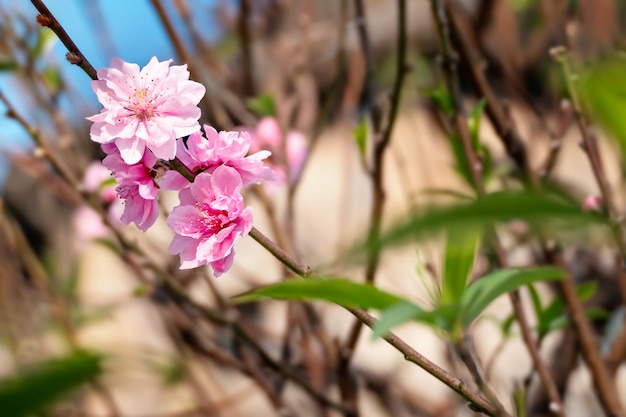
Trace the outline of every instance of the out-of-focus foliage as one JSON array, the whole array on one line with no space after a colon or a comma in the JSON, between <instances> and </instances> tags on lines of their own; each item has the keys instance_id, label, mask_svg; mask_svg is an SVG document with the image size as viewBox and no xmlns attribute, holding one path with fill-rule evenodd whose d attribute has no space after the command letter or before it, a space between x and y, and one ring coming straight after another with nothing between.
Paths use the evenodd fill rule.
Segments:
<instances>
[{"instance_id":1,"label":"out-of-focus foliage","mask_svg":"<svg viewBox=\"0 0 626 417\"><path fill-rule=\"evenodd\" d=\"M15 376L0 381L0 409L3 416L12 417L26 417L39 412L44 408L73 390L97 377L101 370L101 356L83 351L74 353L66 357L35 365L21 373Z\"/></svg>"}]
</instances>

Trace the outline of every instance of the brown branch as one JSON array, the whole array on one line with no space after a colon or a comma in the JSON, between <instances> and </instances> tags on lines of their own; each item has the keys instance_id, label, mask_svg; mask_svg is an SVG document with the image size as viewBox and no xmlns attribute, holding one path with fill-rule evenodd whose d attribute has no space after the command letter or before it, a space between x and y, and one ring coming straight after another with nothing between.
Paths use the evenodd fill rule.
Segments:
<instances>
[{"instance_id":1,"label":"brown branch","mask_svg":"<svg viewBox=\"0 0 626 417\"><path fill-rule=\"evenodd\" d=\"M364 0L355 0L355 22L357 27L357 31L361 48L365 58L366 69L365 74L365 84L362 96L362 102L368 109L372 104L374 91L373 74L373 58L370 40L367 28L367 21L365 11Z\"/></svg>"},{"instance_id":2,"label":"brown branch","mask_svg":"<svg viewBox=\"0 0 626 417\"><path fill-rule=\"evenodd\" d=\"M244 94L252 97L255 93L253 72L252 49L252 38L250 28L250 17L251 13L250 0L241 0L240 5L240 10L238 18L238 31L240 39L240 43L242 52L242 66L244 74L243 81Z\"/></svg>"},{"instance_id":3,"label":"brown branch","mask_svg":"<svg viewBox=\"0 0 626 417\"><path fill-rule=\"evenodd\" d=\"M591 326L586 316L575 287L573 280L569 277L558 282L559 287L567 308L568 314L578 337L583 357L587 365L592 376L594 389L608 417L622 417L626 416L620 402L616 387L606 367L601 358L598 347L595 340ZM566 271L566 266L561 253L558 249L547 252L552 262Z\"/></svg>"},{"instance_id":4,"label":"brown branch","mask_svg":"<svg viewBox=\"0 0 626 417\"><path fill-rule=\"evenodd\" d=\"M48 27L53 31L66 47L69 52L67 57L70 62L81 67L84 71L91 79L96 80L97 78L97 73L95 69L85 57L65 30L41 0L31 0L32 3L39 12L41 14L37 16L38 23L43 26Z\"/></svg>"},{"instance_id":5,"label":"brown branch","mask_svg":"<svg viewBox=\"0 0 626 417\"><path fill-rule=\"evenodd\" d=\"M477 42L467 20L463 18L465 14L454 2L445 1L450 19L450 26L458 43L461 57L470 70L470 74L477 89L486 102L486 112L505 148L508 155L515 163L521 173L533 184L532 171L528 158L526 147L509 116L500 103L497 96L490 86L485 75L483 61L475 46Z\"/></svg>"},{"instance_id":6,"label":"brown branch","mask_svg":"<svg viewBox=\"0 0 626 417\"><path fill-rule=\"evenodd\" d=\"M391 105L386 126L381 135L375 138L375 146L371 170L373 204L371 209L368 236L369 241L377 241L380 235L384 208L386 197L383 181L384 165L384 155L389 145L399 110L401 94L407 68L406 56L407 52L407 27L406 0L397 0L397 13L398 19L396 73L391 98ZM349 397L352 403L356 403L354 385L348 368L362 330L362 321L356 320L351 328L347 340L340 349L339 378L343 397ZM365 274L365 282L373 285L380 258L380 247L372 246L368 251ZM367 34L366 27L362 26L362 45L366 56L372 52L366 48ZM357 10L360 18L364 20L364 12L362 3L357 1ZM366 89L371 88L369 84Z\"/></svg>"}]
</instances>

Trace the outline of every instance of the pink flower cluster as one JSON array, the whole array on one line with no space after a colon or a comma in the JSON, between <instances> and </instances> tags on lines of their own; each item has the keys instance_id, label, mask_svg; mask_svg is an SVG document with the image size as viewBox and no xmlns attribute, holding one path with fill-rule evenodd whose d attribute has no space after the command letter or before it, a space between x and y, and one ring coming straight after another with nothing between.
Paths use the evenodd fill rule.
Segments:
<instances>
[{"instance_id":1,"label":"pink flower cluster","mask_svg":"<svg viewBox=\"0 0 626 417\"><path fill-rule=\"evenodd\" d=\"M190 80L186 66L170 66L171 60L159 62L155 57L143 69L118 59L112 59L111 68L100 69L92 86L104 108L100 113L87 119L93 122L90 133L92 140L101 144L106 155L102 164L112 172L118 184L115 190L125 206L120 220L125 224L133 223L144 232L155 223L159 214L157 198L160 189L178 190L180 205L174 208L167 218L167 225L176 233L169 247L170 253L180 255L180 268L187 269L209 264L217 277L227 271L233 263L235 241L249 233L252 227L252 209L245 206L241 192L244 186L276 178L272 169L264 165L264 161L271 153L262 149L250 156L251 136L245 131L219 132L205 124L203 136L199 125L200 110L197 105L205 92L204 86ZM175 158L195 176L192 182L175 170L164 172L156 166L159 159L169 161Z\"/></svg>"},{"instance_id":2,"label":"pink flower cluster","mask_svg":"<svg viewBox=\"0 0 626 417\"><path fill-rule=\"evenodd\" d=\"M308 154L308 146L307 141L303 133L293 130L283 134L278 121L272 117L264 117L258 123L255 130L250 132L253 137L251 147L251 151L257 151L261 149L269 149L275 157L284 155L284 158L275 158L270 162L277 178L272 184L276 186L283 183L287 183L291 184L299 179L305 161Z\"/></svg>"}]
</instances>

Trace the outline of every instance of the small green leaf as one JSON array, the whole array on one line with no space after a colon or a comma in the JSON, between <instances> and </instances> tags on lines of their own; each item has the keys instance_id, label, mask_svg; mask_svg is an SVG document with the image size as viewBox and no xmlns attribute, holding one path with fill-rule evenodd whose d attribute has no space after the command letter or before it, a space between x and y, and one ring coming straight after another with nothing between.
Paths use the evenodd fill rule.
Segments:
<instances>
[{"instance_id":1,"label":"small green leaf","mask_svg":"<svg viewBox=\"0 0 626 417\"><path fill-rule=\"evenodd\" d=\"M31 48L30 52L32 56L36 58L49 50L58 39L55 33L49 28L45 27L46 28L40 28L37 34L36 44Z\"/></svg>"},{"instance_id":2,"label":"small green leaf","mask_svg":"<svg viewBox=\"0 0 626 417\"><path fill-rule=\"evenodd\" d=\"M465 155L465 150L459 136L455 134L451 134L448 139L452 150L455 161L454 170L458 173L468 186L473 187L473 182L472 175L467 159Z\"/></svg>"},{"instance_id":3,"label":"small green leaf","mask_svg":"<svg viewBox=\"0 0 626 417\"><path fill-rule=\"evenodd\" d=\"M626 111L626 84L624 81L624 74L626 74L626 62L615 60L600 63L595 65L583 79L580 90L594 117L598 121L615 137L620 145L622 151L626 150L626 119L624 115Z\"/></svg>"},{"instance_id":4,"label":"small green leaf","mask_svg":"<svg viewBox=\"0 0 626 417\"><path fill-rule=\"evenodd\" d=\"M447 305L456 303L461 299L467 284L468 278L472 270L475 256L479 241L478 233L469 231L465 231L461 232L457 229L449 229L444 258L444 265L442 277L442 290L439 304Z\"/></svg>"},{"instance_id":5,"label":"small green leaf","mask_svg":"<svg viewBox=\"0 0 626 417\"><path fill-rule=\"evenodd\" d=\"M14 60L0 60L0 72L11 72L19 68L19 67L18 63Z\"/></svg>"},{"instance_id":6,"label":"small green leaf","mask_svg":"<svg viewBox=\"0 0 626 417\"><path fill-rule=\"evenodd\" d=\"M461 302L461 315L460 320L463 326L467 328L489 304L499 297L524 285L539 281L556 280L562 279L566 277L565 272L560 269L552 267L539 267L526 269L513 268L498 270L479 279L470 285L464 293Z\"/></svg>"},{"instance_id":7,"label":"small green leaf","mask_svg":"<svg viewBox=\"0 0 626 417\"><path fill-rule=\"evenodd\" d=\"M247 99L246 103L249 108L260 117L272 116L276 116L276 111L274 99L272 95L268 93L264 93L256 97Z\"/></svg>"},{"instance_id":8,"label":"small green leaf","mask_svg":"<svg viewBox=\"0 0 626 417\"><path fill-rule=\"evenodd\" d=\"M29 371L19 375L0 381L0 409L3 416L19 417L31 415L50 405L67 393L85 383L94 379L100 372L100 357L89 352L76 352L70 356L38 365Z\"/></svg>"},{"instance_id":9,"label":"small green leaf","mask_svg":"<svg viewBox=\"0 0 626 417\"><path fill-rule=\"evenodd\" d=\"M564 327L561 316L564 316L565 306L563 299L559 297L554 297L550 304L546 308L542 310L541 315L537 316L538 320L537 329L539 335L543 337L553 330ZM577 285L576 289L578 297L581 301L585 301L592 297L597 289L597 282L593 281L590 281ZM554 323L556 320L557 324Z\"/></svg>"},{"instance_id":10,"label":"small green leaf","mask_svg":"<svg viewBox=\"0 0 626 417\"><path fill-rule=\"evenodd\" d=\"M562 314L554 319L549 323L545 335L552 331L562 329L567 327L570 323L568 315ZM589 319L594 320L605 319L611 315L605 310L601 308L589 308L584 311L585 316Z\"/></svg>"},{"instance_id":11,"label":"small green leaf","mask_svg":"<svg viewBox=\"0 0 626 417\"><path fill-rule=\"evenodd\" d=\"M50 89L55 92L59 91L62 87L62 79L61 74L58 68L50 67L46 67L42 72L43 79Z\"/></svg>"},{"instance_id":12,"label":"small green leaf","mask_svg":"<svg viewBox=\"0 0 626 417\"><path fill-rule=\"evenodd\" d=\"M118 184L114 177L110 177L103 181L99 184L98 189L100 191L110 186L117 186Z\"/></svg>"},{"instance_id":13,"label":"small green leaf","mask_svg":"<svg viewBox=\"0 0 626 417\"><path fill-rule=\"evenodd\" d=\"M584 302L588 300L596 293L598 286L598 281L589 281L581 283L576 286L576 291L579 299Z\"/></svg>"},{"instance_id":14,"label":"small green leaf","mask_svg":"<svg viewBox=\"0 0 626 417\"><path fill-rule=\"evenodd\" d=\"M439 109L447 116L451 115L453 111L453 106L452 99L445 86L442 85L435 89L426 89L422 90L425 95L432 101L436 104Z\"/></svg>"},{"instance_id":15,"label":"small green leaf","mask_svg":"<svg viewBox=\"0 0 626 417\"><path fill-rule=\"evenodd\" d=\"M481 118L485 108L486 104L486 100L482 97L476 104L472 110L468 120L468 126L473 148L475 152L480 153L482 152L482 147L479 134L480 124Z\"/></svg>"},{"instance_id":16,"label":"small green leaf","mask_svg":"<svg viewBox=\"0 0 626 417\"><path fill-rule=\"evenodd\" d=\"M363 118L359 123L357 127L353 130L353 134L355 138L361 157L365 158L366 154L367 146L367 131L368 133L367 119Z\"/></svg>"},{"instance_id":17,"label":"small green leaf","mask_svg":"<svg viewBox=\"0 0 626 417\"><path fill-rule=\"evenodd\" d=\"M149 293L150 289L150 286L146 284L139 284L133 291L133 296L138 298L143 296Z\"/></svg>"},{"instance_id":18,"label":"small green leaf","mask_svg":"<svg viewBox=\"0 0 626 417\"><path fill-rule=\"evenodd\" d=\"M535 287L531 284L527 285L529 291L537 319L541 324L544 311L542 305L540 297Z\"/></svg>"},{"instance_id":19,"label":"small green leaf","mask_svg":"<svg viewBox=\"0 0 626 417\"><path fill-rule=\"evenodd\" d=\"M505 337L510 337L512 333L512 329L514 322L515 324L516 318L515 314L513 311L501 324L501 329Z\"/></svg>"},{"instance_id":20,"label":"small green leaf","mask_svg":"<svg viewBox=\"0 0 626 417\"><path fill-rule=\"evenodd\" d=\"M405 300L399 297L381 290L371 285L358 283L344 279L336 278L313 277L305 279L296 278L263 287L243 294L235 298L235 302L243 303L265 298L308 301L312 300L325 301L349 307L359 307L365 309L373 308L379 310L383 310Z\"/></svg>"},{"instance_id":21,"label":"small green leaf","mask_svg":"<svg viewBox=\"0 0 626 417\"><path fill-rule=\"evenodd\" d=\"M408 321L416 320L416 319L427 312L412 302L406 301L394 305L382 311L379 321L373 326L373 337L380 337L384 335L392 328Z\"/></svg>"}]
</instances>

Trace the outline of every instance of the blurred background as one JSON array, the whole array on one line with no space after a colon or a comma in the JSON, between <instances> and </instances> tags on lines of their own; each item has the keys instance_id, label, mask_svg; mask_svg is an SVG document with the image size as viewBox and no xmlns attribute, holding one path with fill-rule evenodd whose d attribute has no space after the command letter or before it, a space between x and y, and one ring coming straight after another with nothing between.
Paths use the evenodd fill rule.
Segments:
<instances>
[{"instance_id":1,"label":"blurred background","mask_svg":"<svg viewBox=\"0 0 626 417\"><path fill-rule=\"evenodd\" d=\"M349 369L342 369L339 348L352 326L353 318L337 306L279 302L230 305L229 297L288 276L283 267L250 238L239 241L234 269L217 280L205 269L183 272L166 250L172 235L162 218L147 234L111 221L110 230L84 200L101 197L101 184L91 189L85 176L103 154L89 139L88 117L101 110L86 73L65 60L66 49L52 31L37 24L35 6L23 0L0 0L0 360L0 378L10 378L43 362L83 349L103 355L89 381L36 415L109 417L188 416L461 416L474 414L462 399L383 342L362 332ZM106 67L113 56L144 66L152 56L188 65L192 78L207 87L201 122L223 129L247 126L261 142L267 125L277 129L280 145L273 149L272 165L286 173L282 182L252 188L244 197L255 210L255 226L316 271L362 280L364 267L344 261L344 254L366 234L373 194L368 166L373 150L360 151L354 132L360 126L375 135L388 116L396 69L398 13L396 2L388 0L106 0L46 0L46 5L95 68ZM579 139L560 69L549 50L565 45L578 66L623 50L626 3L616 0L460 0L447 2L453 21L452 42L465 41L459 51L460 89L468 114L485 94L472 74L479 68L526 147L529 164L580 199L599 192ZM434 201L446 201L468 188L451 143L441 100L444 75L430 1L407 1L408 62L398 117L385 158L384 185L387 195L383 220L387 225L415 207ZM471 332L489 382L507 408L513 409L513 393L523 386L530 415L552 415L519 334L502 330L511 310L507 300L498 300ZM433 272L440 269L441 242L436 240L384 253L377 274L377 286L427 305L432 302ZM568 248L568 260L577 281L597 281L598 289L586 303L609 313L595 323L599 342L610 340L607 317L623 316L623 301L615 278L614 254L603 239L590 238L587 245ZM561 330L550 333L542 345L542 355L553 365L569 416L602 416L570 333ZM489 113L480 125L480 138L489 153L492 177L487 187L497 188L517 179L513 160L501 142L502 129ZM467 377L462 365L439 335L417 324L399 327L398 334L428 358L454 374ZM598 130L600 149L619 206L623 208L623 166L614 145ZM506 251L512 265L532 265L542 261L525 240L524 229L512 225ZM293 132L299 137L304 161L291 168L286 143ZM626 374L620 356L612 370L626 402ZM347 384L356 396L357 414L342 409ZM163 194L161 203L164 214L176 204L176 195ZM159 280L165 274L177 285L174 289ZM59 385L74 386L71 378L61 375ZM555 293L546 286L542 293L548 300ZM102 213L110 209L111 201L102 201ZM480 254L484 271L489 256Z\"/></svg>"}]
</instances>

